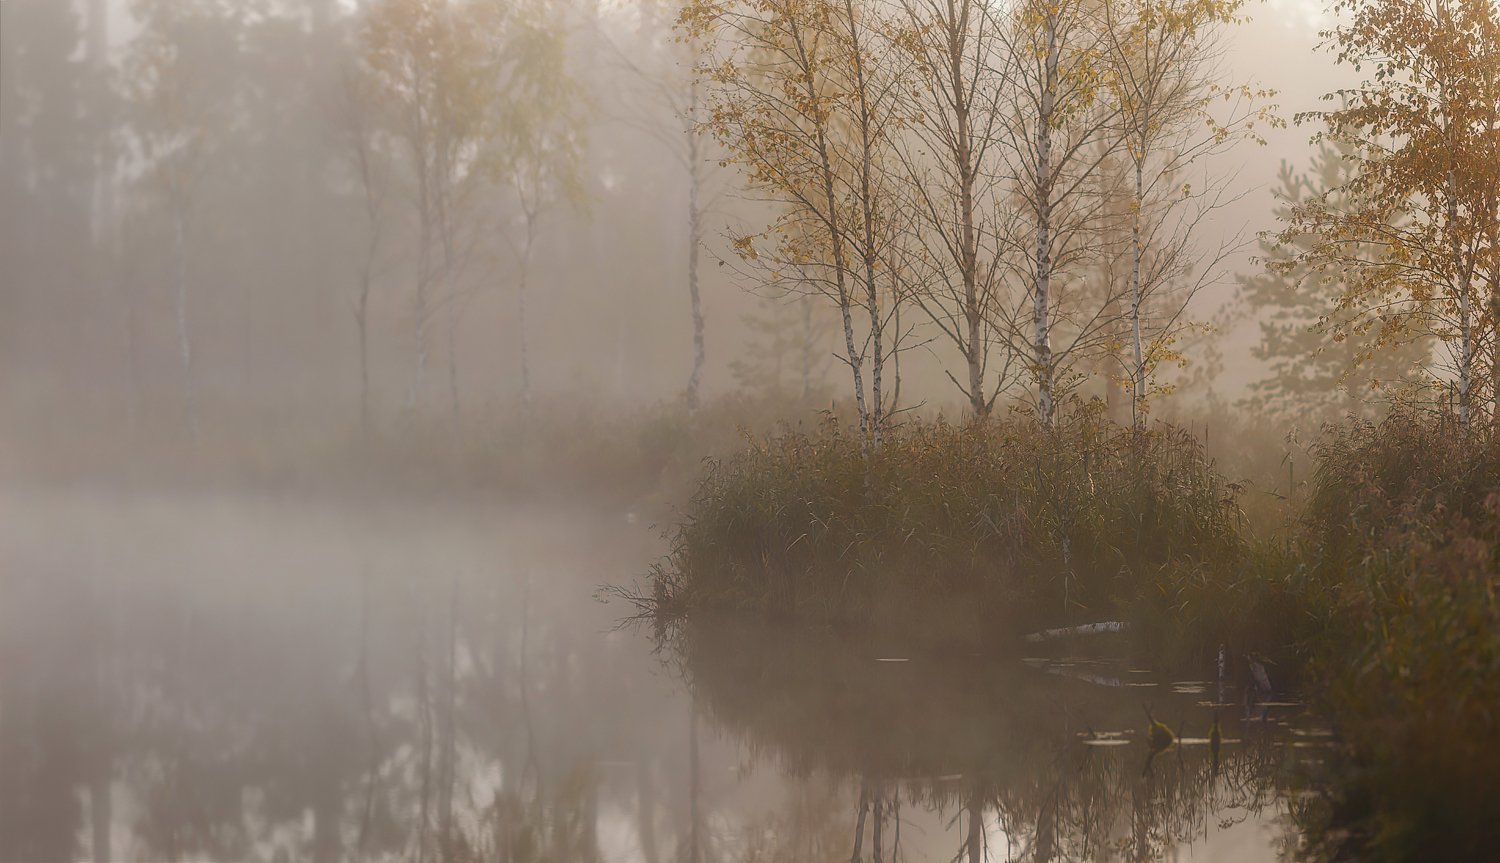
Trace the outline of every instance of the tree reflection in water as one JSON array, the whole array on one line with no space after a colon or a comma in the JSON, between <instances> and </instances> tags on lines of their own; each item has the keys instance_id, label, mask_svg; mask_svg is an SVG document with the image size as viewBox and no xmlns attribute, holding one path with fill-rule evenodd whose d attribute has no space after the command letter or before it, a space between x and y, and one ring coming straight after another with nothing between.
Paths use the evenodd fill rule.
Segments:
<instances>
[{"instance_id":1,"label":"tree reflection in water","mask_svg":"<svg viewBox=\"0 0 1500 863\"><path fill-rule=\"evenodd\" d=\"M685 622L667 636L671 657L716 726L745 742L756 755L820 787L844 785L849 813L843 854L818 858L869 860L919 859L900 850L900 805L932 814L957 837L946 859L1047 861L1108 859L1155 860L1241 822L1270 823L1283 812L1280 795L1299 751L1282 746L1285 728L1275 723L1226 723L1233 732L1216 757L1207 737L1215 709L1191 689L1159 703L1156 712L1177 717L1180 730L1199 731L1158 752L1146 744L1139 692L1157 693L1161 687L1099 685L1118 680L1107 660L1091 673L1068 673L1091 661L1024 664L1013 659L893 650L874 641L748 625L719 619ZM744 860L812 859L769 853L762 843Z\"/></svg>"},{"instance_id":2,"label":"tree reflection in water","mask_svg":"<svg viewBox=\"0 0 1500 863\"><path fill-rule=\"evenodd\" d=\"M0 860L263 860L535 863L590 860L689 863L849 860L857 844L863 861L1156 859L1222 835L1225 822L1269 826L1287 806L1280 790L1292 756L1322 751L1284 747L1279 724L1241 721L1222 707L1225 743L1214 771L1205 694L1172 694L1111 663L1042 663L907 650L904 646L705 620L671 634L665 674L647 633L613 631L623 610L592 601L594 586L639 574L660 548L616 517L474 506L431 511L245 502L132 501L132 506L31 499L4 512L11 529L0 547ZM1187 740L1146 763L1142 701ZM1245 859L1273 859L1274 841L1261 836Z\"/></svg>"}]
</instances>

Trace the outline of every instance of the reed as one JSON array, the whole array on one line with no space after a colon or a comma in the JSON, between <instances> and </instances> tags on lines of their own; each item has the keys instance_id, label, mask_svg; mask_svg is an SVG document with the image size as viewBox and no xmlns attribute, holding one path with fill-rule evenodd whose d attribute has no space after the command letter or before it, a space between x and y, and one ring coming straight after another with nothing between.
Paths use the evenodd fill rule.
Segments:
<instances>
[{"instance_id":1,"label":"reed","mask_svg":"<svg viewBox=\"0 0 1500 863\"><path fill-rule=\"evenodd\" d=\"M1340 785L1325 818L1322 840L1362 859L1491 859L1500 849L1500 823L1494 819L1494 801L1500 798L1500 520L1500 446L1487 437L1460 433L1439 419L1398 412L1380 423L1344 427L1328 435L1304 520L1303 552L1327 615L1324 635L1308 652L1321 697L1348 747Z\"/></svg>"},{"instance_id":2,"label":"reed","mask_svg":"<svg viewBox=\"0 0 1500 863\"><path fill-rule=\"evenodd\" d=\"M878 452L833 420L812 431L787 430L756 440L729 458L713 460L656 576L659 609L670 616L697 609L740 610L813 624L868 626L971 642L1010 637L1020 629L1110 618L1161 589L1164 572L1241 555L1234 496L1191 435L1169 426L1134 431L1085 413L1047 430L1023 416L983 422L912 421L891 432Z\"/></svg>"}]
</instances>

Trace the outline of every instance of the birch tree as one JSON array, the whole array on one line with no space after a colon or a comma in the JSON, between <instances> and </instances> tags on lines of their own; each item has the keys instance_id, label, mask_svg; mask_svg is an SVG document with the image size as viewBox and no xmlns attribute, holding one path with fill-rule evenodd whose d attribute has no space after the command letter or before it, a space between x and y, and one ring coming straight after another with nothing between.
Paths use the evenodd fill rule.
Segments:
<instances>
[{"instance_id":1,"label":"birch tree","mask_svg":"<svg viewBox=\"0 0 1500 863\"><path fill-rule=\"evenodd\" d=\"M456 272L460 247L459 209L466 186L476 181L475 159L487 130L486 117L496 82L490 47L493 19L485 5L444 0L385 0L369 10L363 34L364 59L374 89L386 109L389 130L405 150L407 172L414 189L413 210L418 229L412 310L413 366L406 407L415 408L423 390L429 355L429 324L445 302L449 311L449 378L454 411L458 410L457 372L453 333L456 322Z\"/></svg>"},{"instance_id":2,"label":"birch tree","mask_svg":"<svg viewBox=\"0 0 1500 863\"><path fill-rule=\"evenodd\" d=\"M674 40L670 27L659 33L656 26L664 6L674 11L671 21L682 11L679 3L641 0L639 36L643 42L625 49L611 41L611 48L636 83L620 106L621 120L644 131L666 147L685 175L688 185L685 206L687 245L684 271L692 336L692 358L684 394L690 414L698 409L707 353L705 325L700 280L701 249L705 239L705 219L713 198L707 186L717 164L709 152L712 142L703 132L703 87L695 71L704 50L698 38L678 33ZM666 113L671 121L659 122L655 117Z\"/></svg>"},{"instance_id":3,"label":"birch tree","mask_svg":"<svg viewBox=\"0 0 1500 863\"><path fill-rule=\"evenodd\" d=\"M585 142L580 114L586 100L568 70L564 8L553 0L525 0L491 6L495 37L493 65L497 76L493 94L487 104L495 135L482 157L486 174L508 194L517 214L504 234L517 259L517 298L521 403L528 407L532 397L529 302L534 253L545 215L558 203L581 201L581 161Z\"/></svg>"},{"instance_id":4,"label":"birch tree","mask_svg":"<svg viewBox=\"0 0 1500 863\"><path fill-rule=\"evenodd\" d=\"M943 338L955 348L964 361L963 379L944 371L964 397L973 416L988 416L1001 392L1013 381L1015 353L1006 348L996 329L1004 294L997 224L1005 188L997 158L1009 60L1001 28L1004 23L989 4L975 0L901 0L910 38L903 43L916 59L918 75L909 97L917 102L905 112L918 119L900 139L898 149L914 224L909 230L906 263L913 273L914 296ZM997 347L1002 356L992 365Z\"/></svg>"},{"instance_id":5,"label":"birch tree","mask_svg":"<svg viewBox=\"0 0 1500 863\"><path fill-rule=\"evenodd\" d=\"M737 166L750 192L778 209L770 226L735 238L735 250L762 284L790 283L828 298L840 313L844 346L842 360L849 369L861 434L876 448L889 413L883 378L887 349L883 335L896 293L888 257L896 229L891 217L889 176L891 137L898 122L894 99L903 69L881 34L890 29L868 6L842 0L697 0L685 8L679 21L689 37L707 40L701 71L706 84L706 128L726 151L725 163Z\"/></svg>"},{"instance_id":6,"label":"birch tree","mask_svg":"<svg viewBox=\"0 0 1500 863\"><path fill-rule=\"evenodd\" d=\"M1348 149L1356 174L1342 187L1310 198L1292 209L1280 238L1284 246L1304 245L1293 258L1277 265L1283 273L1304 266L1312 277L1338 292L1330 316L1340 321L1335 337L1369 337L1376 346L1396 346L1430 334L1447 347L1447 372L1453 376L1459 425L1470 427L1482 385L1483 345L1495 343L1497 224L1496 192L1499 86L1500 40L1496 8L1486 0L1344 0L1334 6L1346 22L1326 33L1325 45L1342 63L1374 72L1357 86L1329 94L1341 107L1300 117L1319 120L1326 126L1319 138ZM1482 281L1490 287L1490 303L1478 292Z\"/></svg>"},{"instance_id":7,"label":"birch tree","mask_svg":"<svg viewBox=\"0 0 1500 863\"><path fill-rule=\"evenodd\" d=\"M229 9L209 0L139 0L131 9L141 28L130 46L121 71L130 116L130 137L143 167L139 179L163 205L170 223L174 316L185 418L191 438L197 442L199 431L190 284L191 222L216 137L233 132L232 85L224 83L224 53L233 43L233 33L239 28Z\"/></svg>"},{"instance_id":8,"label":"birch tree","mask_svg":"<svg viewBox=\"0 0 1500 863\"><path fill-rule=\"evenodd\" d=\"M1203 286L1218 275L1218 266L1233 245L1232 240L1212 251L1199 247L1196 235L1204 217L1224 204L1227 193L1223 176L1184 177L1189 168L1203 164L1242 138L1258 140L1256 126L1279 123L1264 103L1270 92L1227 82L1219 65L1223 33L1236 22L1241 0L1107 0L1101 5L1106 94L1117 120L1128 177L1129 262L1127 318L1131 353L1124 377L1130 388L1133 425L1142 424L1157 367L1175 357L1171 345L1183 325L1187 305Z\"/></svg>"},{"instance_id":9,"label":"birch tree","mask_svg":"<svg viewBox=\"0 0 1500 863\"><path fill-rule=\"evenodd\" d=\"M1053 424L1059 399L1078 382L1070 371L1072 363L1098 350L1105 341L1108 300L1083 302L1080 273L1091 254L1088 238L1098 232L1104 213L1101 196L1092 193L1091 179L1118 145L1113 108L1101 99L1107 43L1096 4L1079 0L1024 0L1011 11L1005 27L1009 61L1003 138L1005 174L1017 178L1002 229L1012 278L1025 285L1025 305L1010 308L1006 325L1015 351L1028 357L1039 421L1048 426Z\"/></svg>"},{"instance_id":10,"label":"birch tree","mask_svg":"<svg viewBox=\"0 0 1500 863\"><path fill-rule=\"evenodd\" d=\"M377 107L369 78L351 69L345 74L340 133L345 145L348 164L356 182L366 223L365 242L358 268L357 285L351 303L358 339L360 386L360 426L362 435L368 438L371 424L369 359L370 304L373 285L377 274L386 218L385 209L389 178L389 169L379 148Z\"/></svg>"}]
</instances>

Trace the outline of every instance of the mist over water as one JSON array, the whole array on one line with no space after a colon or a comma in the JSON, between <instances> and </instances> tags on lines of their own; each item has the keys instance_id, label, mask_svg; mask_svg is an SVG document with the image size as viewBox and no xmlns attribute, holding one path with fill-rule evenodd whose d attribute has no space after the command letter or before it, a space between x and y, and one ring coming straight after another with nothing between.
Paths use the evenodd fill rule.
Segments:
<instances>
[{"instance_id":1,"label":"mist over water","mask_svg":"<svg viewBox=\"0 0 1500 863\"><path fill-rule=\"evenodd\" d=\"M621 515L578 508L383 500L317 501L239 494L78 494L37 491L5 497L3 657L6 851L11 859L87 859L98 805L110 814L109 859L409 859L425 841L455 858L684 860L695 835L701 859L821 859L847 850L863 793L885 800L885 838L911 860L949 857L969 840L964 808L983 798L985 838L995 858L1049 841L1070 858L1124 842L1187 859L1269 859L1286 836L1278 788L1299 764L1299 706L1270 707L1242 718L1239 704L1225 705L1223 765L1213 766L1206 738L1215 682L1176 681L1105 658L1027 661L903 654L734 630L699 635L684 657L663 657L640 630L616 630L619 611L591 598L597 584L630 580L659 547ZM1188 737L1142 786L1141 699Z\"/></svg>"},{"instance_id":2,"label":"mist over water","mask_svg":"<svg viewBox=\"0 0 1500 863\"><path fill-rule=\"evenodd\" d=\"M672 632L633 617L708 464L780 424L805 429L859 423L840 316L816 290L745 275L768 260L744 251L783 210L709 134L687 135L684 114L707 106L673 24L683 4L642 0L5 0L0 3L0 861L301 861L757 863L862 859L1272 861L1298 848L1301 808L1323 768L1330 732L1298 694L1254 688L1244 654L1182 672L1138 667L1124 638L1037 643L1031 654L939 649L915 639L742 618L700 620ZM1276 227L1270 191L1282 159L1306 169L1308 130L1264 127L1265 145L1239 144L1172 178L1184 188L1212 176L1225 190L1194 243L1229 251L1170 315L1191 361L1166 363L1158 416L1223 419L1266 369L1244 358L1259 328L1235 303L1238 276L1260 272L1253 238ZM1275 90L1280 115L1316 108L1344 75L1313 50L1317 16L1305 2L1259 4L1223 44L1223 76ZM958 351L908 304L887 395L891 422L965 416ZM1096 357L1077 361L1076 402L1127 422L1129 393ZM1035 409L1027 387L986 378L999 417ZM1279 448L1251 510L1290 507ZM1057 277L1060 297L1085 296L1101 277L1084 266ZM1171 747L1151 744L1157 720L1171 730Z\"/></svg>"}]
</instances>

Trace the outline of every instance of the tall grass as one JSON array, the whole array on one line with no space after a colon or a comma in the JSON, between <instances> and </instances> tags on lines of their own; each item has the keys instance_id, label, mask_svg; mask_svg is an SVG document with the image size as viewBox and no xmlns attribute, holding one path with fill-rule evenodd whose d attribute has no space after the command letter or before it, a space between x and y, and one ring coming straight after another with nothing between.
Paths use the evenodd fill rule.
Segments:
<instances>
[{"instance_id":1,"label":"tall grass","mask_svg":"<svg viewBox=\"0 0 1500 863\"><path fill-rule=\"evenodd\" d=\"M1019 628L1110 619L1161 588L1164 572L1240 555L1233 491L1215 472L1195 438L1170 426L1138 432L1085 413L1049 430L1024 417L961 424L913 420L890 434L881 449L870 453L859 436L830 421L813 431L788 430L755 441L734 456L712 462L657 574L657 609L668 616L698 609L737 609L814 624L871 626L976 643L1014 636Z\"/></svg>"},{"instance_id":2,"label":"tall grass","mask_svg":"<svg viewBox=\"0 0 1500 863\"><path fill-rule=\"evenodd\" d=\"M1500 794L1500 482L1500 448L1493 439L1456 433L1450 424L1399 412L1378 425L1356 424L1331 433L1322 447L1322 460L1304 518L1303 548L1328 611L1324 637L1309 651L1322 698L1349 746L1345 777L1329 819L1326 843L1369 859L1495 859L1500 853L1500 819L1494 818Z\"/></svg>"}]
</instances>

